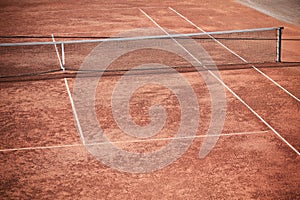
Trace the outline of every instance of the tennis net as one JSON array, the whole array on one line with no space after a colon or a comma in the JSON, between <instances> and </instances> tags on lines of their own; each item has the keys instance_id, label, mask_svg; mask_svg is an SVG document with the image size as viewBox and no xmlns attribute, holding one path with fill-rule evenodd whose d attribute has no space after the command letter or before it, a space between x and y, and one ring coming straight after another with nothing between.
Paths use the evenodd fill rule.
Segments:
<instances>
[{"instance_id":1,"label":"tennis net","mask_svg":"<svg viewBox=\"0 0 300 200\"><path fill-rule=\"evenodd\" d=\"M61 71L61 65L67 70L72 70L79 71L80 67L84 60L94 48L103 43L114 42L118 42L120 48L125 45L127 41L135 41L152 40L161 41L174 39L180 43L187 39L192 39L202 46L217 66L222 65L227 65L251 63L281 62L281 47L282 27L276 27L274 28L267 28L240 30L235 30L214 32L183 34L160 35L125 37L121 37L103 39L83 40L78 40L51 42L37 42L15 43L4 43L0 44L0 78L40 75L47 73L51 73ZM117 67L113 70L126 70L129 65L121 63L118 69ZM174 63L174 67L185 67L183 62ZM56 44L62 62L60 64L55 47ZM135 59L130 57L131 61Z\"/></svg>"}]
</instances>

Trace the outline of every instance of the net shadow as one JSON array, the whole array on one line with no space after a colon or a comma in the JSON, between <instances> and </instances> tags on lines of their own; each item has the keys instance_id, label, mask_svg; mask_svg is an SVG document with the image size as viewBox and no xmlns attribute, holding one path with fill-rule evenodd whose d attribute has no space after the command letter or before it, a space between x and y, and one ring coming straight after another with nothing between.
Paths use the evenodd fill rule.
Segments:
<instances>
[{"instance_id":1,"label":"net shadow","mask_svg":"<svg viewBox=\"0 0 300 200\"><path fill-rule=\"evenodd\" d=\"M20 82L41 81L45 81L54 79L73 78L93 78L101 76L108 77L133 76L137 76L151 74L164 74L173 73L166 68L157 68L135 69L131 69L131 71L134 73L126 74L130 69L110 69L104 71L102 70L79 70L70 68L66 68L65 73L61 70L51 70L40 73L36 73L26 74L18 76L4 76L0 77L0 82ZM296 68L300 67L300 62L284 62L278 63L275 62L271 63L255 63L239 64L235 64L217 65L217 69L207 65L205 70L203 67L181 66L173 66L172 68L181 73L187 73L211 70L212 71L217 70L221 71L240 70L250 69L254 66L259 69L276 68L282 68L291 67Z\"/></svg>"}]
</instances>

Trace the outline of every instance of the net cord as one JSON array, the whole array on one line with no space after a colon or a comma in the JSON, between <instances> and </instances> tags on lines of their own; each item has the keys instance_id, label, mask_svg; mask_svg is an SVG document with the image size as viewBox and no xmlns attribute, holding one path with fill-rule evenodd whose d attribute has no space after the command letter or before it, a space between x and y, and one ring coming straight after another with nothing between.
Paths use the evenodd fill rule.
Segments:
<instances>
[{"instance_id":1,"label":"net cord","mask_svg":"<svg viewBox=\"0 0 300 200\"><path fill-rule=\"evenodd\" d=\"M263 28L253 29L235 30L221 31L211 32L207 32L203 33L203 32L184 34L174 34L166 35L146 36L135 37L121 38L111 38L105 39L85 40L80 40L66 41L46 42L32 42L12 43L4 43L0 44L0 47L15 46L22 46L43 45L56 45L67 44L88 43L102 42L117 41L131 41L135 40L156 39L162 39L166 38L168 39L182 37L202 36L213 35L229 34L238 33L262 32L265 31L280 30L283 28L281 27L273 27L269 28Z\"/></svg>"}]
</instances>

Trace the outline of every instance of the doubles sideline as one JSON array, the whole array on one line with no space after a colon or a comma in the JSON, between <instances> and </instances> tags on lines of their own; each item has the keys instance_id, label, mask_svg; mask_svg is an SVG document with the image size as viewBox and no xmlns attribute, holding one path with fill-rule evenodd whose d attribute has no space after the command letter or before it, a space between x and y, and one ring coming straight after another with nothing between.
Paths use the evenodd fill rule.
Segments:
<instances>
[{"instance_id":1,"label":"doubles sideline","mask_svg":"<svg viewBox=\"0 0 300 200\"><path fill-rule=\"evenodd\" d=\"M252 108L239 96L216 75L210 70L205 66L190 52L176 40L177 39L172 38L173 41L187 53L197 62L201 65L221 84L233 95L244 105L259 119L270 129L285 143L295 152L296 152L299 157L300 155L300 154L298 150L294 147L283 137L266 121ZM139 8L140 11L153 23L158 27L161 31L170 36L170 34L143 10Z\"/></svg>"},{"instance_id":2,"label":"doubles sideline","mask_svg":"<svg viewBox=\"0 0 300 200\"><path fill-rule=\"evenodd\" d=\"M297 101L300 102L299 98L298 98L286 89L279 84L266 74L253 65L250 66L262 75L274 84ZM208 36L216 42L221 46L237 57L245 63L248 64L249 62L241 56L239 55L231 49L208 33L209 34L206 35ZM204 33L207 33L206 31L205 31L180 13L174 9L170 7L169 8L170 10L174 12L186 21L197 29Z\"/></svg>"}]
</instances>

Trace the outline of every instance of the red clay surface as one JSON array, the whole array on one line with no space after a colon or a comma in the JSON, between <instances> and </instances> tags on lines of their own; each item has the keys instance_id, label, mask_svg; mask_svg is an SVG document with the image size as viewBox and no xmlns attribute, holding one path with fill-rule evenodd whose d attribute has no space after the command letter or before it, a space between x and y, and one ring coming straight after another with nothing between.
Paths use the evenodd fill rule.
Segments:
<instances>
[{"instance_id":1,"label":"red clay surface","mask_svg":"<svg viewBox=\"0 0 300 200\"><path fill-rule=\"evenodd\" d=\"M1 128L0 159L0 195L3 199L143 199L296 199L300 196L299 186L300 180L299 165L299 156L228 91L226 93L227 107L225 123L222 134L236 134L229 136L221 136L217 144L207 157L203 159L198 158L199 151L210 122L210 98L204 81L197 72L187 70L182 73L195 90L200 108L200 121L197 136L190 147L178 160L164 168L151 173L134 174L117 171L103 164L89 153L84 147L77 132L71 105L62 75L35 78L25 81L1 82L0 87L0 124ZM192 1L179 3L175 1L147 3L140 1L122 3L116 0L106 4L87 1L79 3L65 1L60 3L43 1L36 3L13 1L0 3L1 28L0 35L52 35L111 36L128 29L156 26L137 8L142 9L163 27L182 33L199 31L167 8L172 7L206 31L267 27L284 26L284 38L300 39L300 28L277 20L232 1ZM220 70L223 81L286 139L292 145L299 151L300 147L299 132L299 103L252 68L230 70ZM168 114L166 124L161 133L152 138L172 137L179 125L180 109L175 97L168 89L155 85L139 88L131 99L130 106L133 119L137 124L144 125L149 123L148 108L157 103L164 105ZM129 140L133 139L119 130L112 116L110 102L113 87L120 78L122 74L111 76L104 76L97 88L96 103L98 119L107 135L112 141ZM286 63L279 65L273 63L274 67L259 67L262 71L299 98L300 94L299 75L299 64ZM148 152L164 146L170 140L162 141L123 143L118 145L129 151ZM283 61L288 62L299 61L299 40L283 40ZM153 52L150 57L148 52L142 52L134 58L134 64L138 64L143 57L149 61L168 57L160 52ZM68 73L68 82L72 90L74 82L75 73ZM170 64L174 60L171 54L167 59L161 61ZM80 59L73 62L80 65ZM128 56L127 60L133 62L132 58ZM0 42L6 42L11 40L4 39ZM236 133L248 133L242 135Z\"/></svg>"},{"instance_id":2,"label":"red clay surface","mask_svg":"<svg viewBox=\"0 0 300 200\"><path fill-rule=\"evenodd\" d=\"M285 2L281 0L272 0L274 1L266 0L240 0L238 1L244 4L261 12L276 18L280 20L285 21L289 23L294 24L298 26L300 25L300 13L299 15L300 2L296 0L293 0Z\"/></svg>"}]
</instances>

